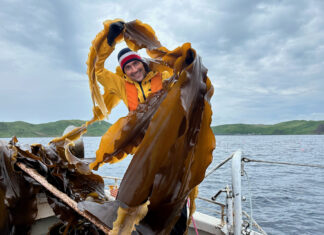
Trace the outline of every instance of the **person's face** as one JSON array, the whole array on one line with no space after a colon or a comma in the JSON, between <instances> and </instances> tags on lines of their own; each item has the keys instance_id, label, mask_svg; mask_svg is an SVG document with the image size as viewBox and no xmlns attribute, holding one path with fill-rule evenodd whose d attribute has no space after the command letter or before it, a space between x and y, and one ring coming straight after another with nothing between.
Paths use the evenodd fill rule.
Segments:
<instances>
[{"instance_id":1,"label":"person's face","mask_svg":"<svg viewBox=\"0 0 324 235\"><path fill-rule=\"evenodd\" d=\"M145 75L145 69L143 63L137 60L135 60L126 64L124 68L124 71L127 76L134 81L139 82L140 82L144 79Z\"/></svg>"}]
</instances>

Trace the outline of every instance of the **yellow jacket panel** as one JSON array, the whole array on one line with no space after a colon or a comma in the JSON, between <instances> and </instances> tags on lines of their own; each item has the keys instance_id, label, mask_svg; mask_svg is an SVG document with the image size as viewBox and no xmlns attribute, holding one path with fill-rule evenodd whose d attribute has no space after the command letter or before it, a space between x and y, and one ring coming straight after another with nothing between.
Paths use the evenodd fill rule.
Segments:
<instances>
[{"instance_id":1,"label":"yellow jacket panel","mask_svg":"<svg viewBox=\"0 0 324 235\"><path fill-rule=\"evenodd\" d=\"M119 65L114 73L104 68L104 63L107 57L110 55L114 48L110 47L107 42L103 42L98 52L96 64L95 73L97 79L104 88L104 100L109 96L113 95L117 97L124 102L128 108L128 103L125 85L126 81L130 83L134 84L137 90L139 104L145 101L147 96L151 93L151 79L159 72L152 71L148 72L146 76L141 83L132 80L124 74ZM161 73L162 81L169 78L170 76L169 72L165 71Z\"/></svg>"}]
</instances>

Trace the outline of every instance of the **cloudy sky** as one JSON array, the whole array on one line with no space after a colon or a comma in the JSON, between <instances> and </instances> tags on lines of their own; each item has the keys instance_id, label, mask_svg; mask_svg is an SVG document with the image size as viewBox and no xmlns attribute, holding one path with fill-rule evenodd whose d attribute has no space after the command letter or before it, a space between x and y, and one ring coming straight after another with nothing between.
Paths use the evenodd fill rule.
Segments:
<instances>
[{"instance_id":1,"label":"cloudy sky","mask_svg":"<svg viewBox=\"0 0 324 235\"><path fill-rule=\"evenodd\" d=\"M0 85L0 121L12 121L21 120L33 123L40 123L68 119L90 120L92 105L86 72L86 62L90 45L95 36L103 27L102 22L107 19L121 18L126 21L138 19L152 26L162 44L171 50L186 42L191 42L193 47L202 58L215 88L215 93L212 99L213 115L212 125L235 123L258 123L271 124L283 121L302 119L311 120L324 120L324 0L266 0L262 1L244 0L157 1L153 4L149 1L123 1L93 0L89 1L41 0L1 0L0 5ZM120 115L127 115L127 109L121 103L107 120L114 123ZM105 66L113 71L117 63L115 51ZM116 51L124 46L119 45Z\"/></svg>"}]
</instances>

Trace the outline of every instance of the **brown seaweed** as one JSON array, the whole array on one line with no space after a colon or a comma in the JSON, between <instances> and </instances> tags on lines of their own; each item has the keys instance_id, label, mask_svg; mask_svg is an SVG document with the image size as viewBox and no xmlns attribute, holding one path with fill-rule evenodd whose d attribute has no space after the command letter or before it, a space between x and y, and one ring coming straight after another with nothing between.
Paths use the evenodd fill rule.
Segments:
<instances>
[{"instance_id":1,"label":"brown seaweed","mask_svg":"<svg viewBox=\"0 0 324 235\"><path fill-rule=\"evenodd\" d=\"M4 142L0 141L0 213L0 234L23 234L27 231L29 231L33 222L37 215L36 194L40 189L39 185L30 178L24 178L21 172L16 172L13 164L18 153L17 153L16 149L6 146Z\"/></svg>"},{"instance_id":2,"label":"brown seaweed","mask_svg":"<svg viewBox=\"0 0 324 235\"><path fill-rule=\"evenodd\" d=\"M186 43L172 51L168 50L160 45L152 29L139 21L134 21L126 24L126 29L124 33L124 38L129 47L134 50L147 47L147 53L162 65L166 65L173 69L173 76L162 91L151 97L134 112L116 122L102 138L97 154L97 160L90 166L96 170L103 162L116 163L129 153L134 154L133 158L124 176L116 199L129 207L119 209L117 219L114 224L114 232L131 232L124 229L126 225L135 224L138 219L135 215L133 221L128 219L134 210L143 211L148 205L148 212L136 229L153 233L169 233L175 223L186 200L190 193L196 193L195 187L203 180L205 172L212 159L212 152L215 147L215 139L210 127L211 117L211 109L209 101L213 93L213 88L207 76L207 69L201 64L201 59L191 47L190 43ZM98 49L105 41L99 38L105 36L104 32L109 27L105 24L105 30L99 34L93 43ZM91 78L95 73L89 74L89 79L95 82L95 78ZM144 217L139 212L138 217ZM88 61L88 66L93 63ZM92 213L97 213L89 208ZM93 64L95 69L95 60Z\"/></svg>"},{"instance_id":3,"label":"brown seaweed","mask_svg":"<svg viewBox=\"0 0 324 235\"><path fill-rule=\"evenodd\" d=\"M15 162L21 162L34 169L56 187L78 203L79 209L86 211L96 217L117 233L129 233L133 230L146 234L168 234L174 225L187 198L190 197L190 214L194 209L194 199L197 194L197 187L204 177L206 169L212 160L212 152L215 147L215 138L210 127L212 110L209 102L213 92L213 88L199 56L189 43L185 43L181 46L171 51L161 45L151 27L137 20L126 24L125 31L117 38L117 42L124 40L131 49L136 50L146 47L148 55L152 58L149 67L159 71L167 69L173 76L164 83L161 91L149 97L145 103L139 105L138 109L115 123L102 138L96 157L96 161L90 164L91 169L97 169L102 163L114 163L120 161L128 154L134 155L121 183L116 201L110 202L105 201L103 179L91 172L87 163L75 157L68 147L87 130L87 126L96 121L103 119L118 102L114 96L102 96L95 76L96 66L96 53L101 46L106 46L106 37L111 23L120 19L104 22L104 30L97 35L90 50L87 64L90 88L94 105L94 116L92 120L61 137L52 140L49 146L31 145L29 149L22 149L14 139L8 144L0 143L0 211L3 216L0 219L0 232L10 234L27 233L36 216L37 210L35 196L40 190L46 192L48 200L56 215L62 222L51 229L53 235L65 229L66 233L90 234L102 233L99 229L73 211L59 199L43 188L33 179L15 167ZM29 209L21 213L21 204ZM108 49L107 58L114 49ZM91 197L91 201L86 200Z\"/></svg>"},{"instance_id":4,"label":"brown seaweed","mask_svg":"<svg viewBox=\"0 0 324 235\"><path fill-rule=\"evenodd\" d=\"M0 209L2 215L0 225L0 234L28 234L37 214L37 207L36 194L40 192L45 192L49 203L56 215L63 223L56 225L56 229L64 227L68 225L69 229L66 231L83 231L87 227L100 233L101 231L75 212L68 206L42 187L39 183L16 167L15 163L19 162L23 163L30 168L35 169L41 175L45 177L48 182L77 202L83 201L90 196L94 200L102 203L105 199L103 178L90 172L90 173L79 172L77 165L83 165L81 169L86 167L87 163L74 159L74 162L69 162L66 158L66 152L63 146L51 144L45 147L39 144L28 146L28 149L24 149L17 144L15 140L10 143L4 143L3 140L0 144L0 186L1 204ZM80 225L83 229L80 230Z\"/></svg>"}]
</instances>

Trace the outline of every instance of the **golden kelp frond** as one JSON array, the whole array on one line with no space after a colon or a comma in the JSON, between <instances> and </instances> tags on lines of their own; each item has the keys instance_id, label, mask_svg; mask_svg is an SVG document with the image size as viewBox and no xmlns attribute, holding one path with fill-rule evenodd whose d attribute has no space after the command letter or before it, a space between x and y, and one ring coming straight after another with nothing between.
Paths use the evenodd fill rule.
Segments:
<instances>
[{"instance_id":1,"label":"golden kelp frond","mask_svg":"<svg viewBox=\"0 0 324 235\"><path fill-rule=\"evenodd\" d=\"M144 203L144 204L134 208L128 207L130 208L125 209L121 207L118 208L116 221L113 224L113 229L111 232L112 235L125 234L131 234L132 231L135 230L135 225L139 224L140 220L142 220L147 213L148 209L149 201L148 201Z\"/></svg>"},{"instance_id":2,"label":"golden kelp frond","mask_svg":"<svg viewBox=\"0 0 324 235\"><path fill-rule=\"evenodd\" d=\"M89 175L91 172L91 170L89 168L88 164L84 164L80 159L73 155L73 154L70 147L73 146L74 146L74 142L71 141L67 139L65 145L64 143L65 156L68 163L74 165L75 167L79 172L80 173L85 175Z\"/></svg>"},{"instance_id":3,"label":"golden kelp frond","mask_svg":"<svg viewBox=\"0 0 324 235\"><path fill-rule=\"evenodd\" d=\"M211 107L209 102L214 89L207 75L207 70L202 64L200 58L189 42L171 51L161 45L151 28L139 21L134 21L125 24L124 38L130 48L134 50L146 48L148 54L155 60L151 66L161 70L166 66L168 71L172 70L173 77L172 82L167 84L164 89L149 98L146 103L139 105L138 109L115 123L102 138L97 154L95 162L91 164L91 168L97 169L99 165L105 162L113 163L119 161L128 153L134 153L133 158L124 176L116 199L130 208L122 209L126 211L132 208L140 208L143 202L150 201L147 214L136 228L139 232L148 231L165 234L170 233L190 193L191 200L191 213L193 213L197 186L204 178L205 171L212 160L212 152L215 147L215 138L210 127L211 119ZM126 225L127 213L119 213L118 219L118 231Z\"/></svg>"},{"instance_id":4,"label":"golden kelp frond","mask_svg":"<svg viewBox=\"0 0 324 235\"><path fill-rule=\"evenodd\" d=\"M98 169L99 165L104 162L115 163L121 160L129 154L133 154L142 140L145 134L146 129L148 126L154 113L161 103L165 97L166 93L163 89L159 92L158 92L153 96L148 96L146 104L140 104L135 112L131 112L125 117L121 118L109 128L107 132L103 136L101 140L99 148L96 153L96 158L95 162L91 163L90 166L91 169Z\"/></svg>"},{"instance_id":5,"label":"golden kelp frond","mask_svg":"<svg viewBox=\"0 0 324 235\"><path fill-rule=\"evenodd\" d=\"M173 69L170 67L162 60L151 59L151 60L148 59L146 60L149 66L152 71L156 71L161 73L165 71L166 71L170 74L170 78L173 74Z\"/></svg>"},{"instance_id":6,"label":"golden kelp frond","mask_svg":"<svg viewBox=\"0 0 324 235\"><path fill-rule=\"evenodd\" d=\"M190 193L188 198L190 203L189 206L189 212L187 224L187 231L189 226L190 225L192 216L196 209L195 199L197 198L198 194L198 186L197 186L195 187L194 187L192 191Z\"/></svg>"},{"instance_id":7,"label":"golden kelp frond","mask_svg":"<svg viewBox=\"0 0 324 235\"><path fill-rule=\"evenodd\" d=\"M67 139L71 141L74 141L80 138L87 130L88 123L86 123L79 127L77 127L71 131L60 137L55 138L49 143L55 143L57 145L63 146L66 140Z\"/></svg>"},{"instance_id":8,"label":"golden kelp frond","mask_svg":"<svg viewBox=\"0 0 324 235\"><path fill-rule=\"evenodd\" d=\"M153 29L148 24L144 24L144 23L138 20L137 20L130 22L126 23L126 30L124 36L125 41L129 48L135 51L140 50L138 49L146 48L150 50L153 49L161 47L161 43L158 40ZM138 38L142 38L139 41Z\"/></svg>"},{"instance_id":9,"label":"golden kelp frond","mask_svg":"<svg viewBox=\"0 0 324 235\"><path fill-rule=\"evenodd\" d=\"M160 47L149 50L150 49L146 49L147 54L152 58L154 59L158 58L162 58L163 56L164 55L170 51L165 47L162 46Z\"/></svg>"},{"instance_id":10,"label":"golden kelp frond","mask_svg":"<svg viewBox=\"0 0 324 235\"><path fill-rule=\"evenodd\" d=\"M125 156L126 158L126 153L122 152L119 153L115 152L115 141L121 138L122 128L126 123L126 118L121 118L114 124L110 127L106 133L102 136L99 148L96 153L96 158L95 162L92 162L89 167L93 169L97 170L100 164L104 162L110 162L110 161L114 163L118 161L118 159L122 160ZM107 159L109 155L113 159Z\"/></svg>"},{"instance_id":11,"label":"golden kelp frond","mask_svg":"<svg viewBox=\"0 0 324 235\"><path fill-rule=\"evenodd\" d=\"M169 66L173 68L173 70L177 73L181 71L182 71L183 68L189 64L186 64L185 61L186 57L187 59L187 53L190 53L188 52L192 51L192 53L194 53L192 49L191 51L191 45L190 43L184 43L182 46L177 48L172 51L170 51L164 55L163 54L162 60L166 62Z\"/></svg>"},{"instance_id":12,"label":"golden kelp frond","mask_svg":"<svg viewBox=\"0 0 324 235\"><path fill-rule=\"evenodd\" d=\"M105 50L106 54L105 56L107 57L113 52L114 48L109 46L106 39L109 31L110 24L116 22L121 21L120 19L110 20L104 22L104 29L96 35L95 39L92 42L92 46L90 47L90 51L88 56L87 65L88 65L87 72L89 79L89 85L94 107L97 104L103 116L99 115L99 117L106 117L110 110L107 109L105 102L101 94L95 74L96 67L98 60L98 52L101 48L101 50ZM117 41L122 39L122 35L116 38Z\"/></svg>"}]
</instances>

